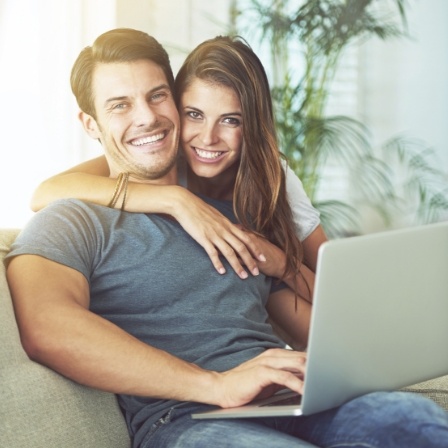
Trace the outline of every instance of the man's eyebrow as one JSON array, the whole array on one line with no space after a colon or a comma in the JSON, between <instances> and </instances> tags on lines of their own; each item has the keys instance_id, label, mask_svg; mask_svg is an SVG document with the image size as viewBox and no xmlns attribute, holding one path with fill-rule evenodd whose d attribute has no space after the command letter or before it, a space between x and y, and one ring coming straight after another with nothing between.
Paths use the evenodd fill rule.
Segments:
<instances>
[{"instance_id":1,"label":"man's eyebrow","mask_svg":"<svg viewBox=\"0 0 448 448\"><path fill-rule=\"evenodd\" d=\"M150 95L158 91L163 90L167 90L171 91L170 85L166 84L161 84L151 89L147 94ZM128 96L119 96L115 97L112 97L105 100L104 104L106 105L112 102L118 101L122 101L128 99Z\"/></svg>"},{"instance_id":2,"label":"man's eyebrow","mask_svg":"<svg viewBox=\"0 0 448 448\"><path fill-rule=\"evenodd\" d=\"M122 101L128 98L127 96L120 96L116 97L112 97L105 100L104 105L106 105L112 102L118 101Z\"/></svg>"},{"instance_id":3,"label":"man's eyebrow","mask_svg":"<svg viewBox=\"0 0 448 448\"><path fill-rule=\"evenodd\" d=\"M160 84L160 85L153 88L148 92L151 93L152 93L159 90L166 90L166 89L171 91L171 89L169 85L167 84Z\"/></svg>"}]
</instances>

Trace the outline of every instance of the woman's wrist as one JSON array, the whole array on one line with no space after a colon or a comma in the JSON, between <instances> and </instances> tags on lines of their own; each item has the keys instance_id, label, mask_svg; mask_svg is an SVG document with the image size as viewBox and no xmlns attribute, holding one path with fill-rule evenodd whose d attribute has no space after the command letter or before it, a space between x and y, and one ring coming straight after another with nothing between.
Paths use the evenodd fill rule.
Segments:
<instances>
[{"instance_id":1,"label":"woman's wrist","mask_svg":"<svg viewBox=\"0 0 448 448\"><path fill-rule=\"evenodd\" d=\"M177 219L179 215L183 213L184 208L188 203L190 192L183 187L175 185L171 185L162 187L161 195L164 209L166 210L166 213L172 216Z\"/></svg>"}]
</instances>

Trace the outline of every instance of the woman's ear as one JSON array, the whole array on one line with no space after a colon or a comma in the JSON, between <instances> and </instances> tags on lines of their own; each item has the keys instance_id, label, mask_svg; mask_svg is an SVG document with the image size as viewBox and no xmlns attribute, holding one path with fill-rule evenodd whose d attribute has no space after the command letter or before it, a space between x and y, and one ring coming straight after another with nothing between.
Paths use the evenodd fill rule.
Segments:
<instances>
[{"instance_id":1,"label":"woman's ear","mask_svg":"<svg viewBox=\"0 0 448 448\"><path fill-rule=\"evenodd\" d=\"M82 124L85 130L90 137L94 139L100 139L101 135L101 133L98 125L96 121L92 116L87 114L87 113L80 111L78 115L78 117Z\"/></svg>"}]
</instances>

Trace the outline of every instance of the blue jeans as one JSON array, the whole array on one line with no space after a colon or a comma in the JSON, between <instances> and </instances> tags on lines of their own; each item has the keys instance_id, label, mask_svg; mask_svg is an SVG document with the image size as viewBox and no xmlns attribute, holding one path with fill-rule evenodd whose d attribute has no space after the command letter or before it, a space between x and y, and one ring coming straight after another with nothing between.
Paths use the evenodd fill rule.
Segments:
<instances>
[{"instance_id":1,"label":"blue jeans","mask_svg":"<svg viewBox=\"0 0 448 448\"><path fill-rule=\"evenodd\" d=\"M332 448L355 447L370 448L417 448L448 447L448 413L430 400L413 394L401 392L377 392L357 398L338 408L310 416L248 419L192 420L190 414L198 409L193 407L172 410L152 428L139 448L207 448L214 447L247 448L325 447Z\"/></svg>"}]
</instances>

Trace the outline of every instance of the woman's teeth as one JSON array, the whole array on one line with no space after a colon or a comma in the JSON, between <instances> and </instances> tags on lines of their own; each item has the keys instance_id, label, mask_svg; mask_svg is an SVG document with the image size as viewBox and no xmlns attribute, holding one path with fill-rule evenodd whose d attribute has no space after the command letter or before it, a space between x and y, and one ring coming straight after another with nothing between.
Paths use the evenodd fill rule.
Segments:
<instances>
[{"instance_id":1,"label":"woman's teeth","mask_svg":"<svg viewBox=\"0 0 448 448\"><path fill-rule=\"evenodd\" d=\"M222 155L224 153L222 152L214 152L201 150L197 148L195 148L195 151L199 157L207 159L215 159Z\"/></svg>"}]
</instances>

